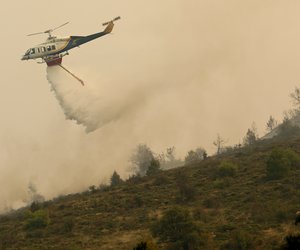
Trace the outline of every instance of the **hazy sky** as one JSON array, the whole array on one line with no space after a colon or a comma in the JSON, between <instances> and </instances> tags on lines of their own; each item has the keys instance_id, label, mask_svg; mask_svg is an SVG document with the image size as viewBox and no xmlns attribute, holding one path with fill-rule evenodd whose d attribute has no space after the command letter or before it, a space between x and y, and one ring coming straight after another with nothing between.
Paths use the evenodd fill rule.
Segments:
<instances>
[{"instance_id":1,"label":"hazy sky","mask_svg":"<svg viewBox=\"0 0 300 250\"><path fill-rule=\"evenodd\" d=\"M231 144L240 142L252 123L256 122L260 136L264 133L266 120L271 115L281 121L283 111L291 107L288 94L299 84L300 34L299 1L259 0L212 0L118 1L114 0L106 1L46 1L28 0L24 1L7 1L3 3L0 12L1 44L2 51L1 72L0 110L1 114L0 135L0 211L5 206L17 206L26 196L28 182L34 183L41 194L48 198L64 193L79 191L93 184L97 185L108 177L115 168L125 177L128 157L137 143L147 143L154 151L159 152L169 146L176 146L179 156L183 157L189 149L202 146L212 153L214 149L212 143L218 132ZM20 61L21 56L30 47L44 41L46 36L25 37L27 34L42 31L69 21L69 25L57 31L57 36L85 35L103 30L101 23L119 15L123 18L115 24L114 34L94 41L70 52L70 56L64 57L64 65L86 81L88 91L100 99L96 104L87 100L86 107L92 107L87 112L91 119L95 113L97 119L112 117L113 121L86 135L84 128L73 121L67 120L47 80L46 66L32 61ZM68 83L73 82L75 89L79 83L66 76ZM85 96L78 93L82 101Z\"/></svg>"}]
</instances>

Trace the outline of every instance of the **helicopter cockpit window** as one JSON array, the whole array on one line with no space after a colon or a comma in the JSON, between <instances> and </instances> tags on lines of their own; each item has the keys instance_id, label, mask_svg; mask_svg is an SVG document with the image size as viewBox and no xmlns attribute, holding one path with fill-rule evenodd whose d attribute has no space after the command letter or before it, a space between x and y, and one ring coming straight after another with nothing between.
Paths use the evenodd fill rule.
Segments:
<instances>
[{"instance_id":1,"label":"helicopter cockpit window","mask_svg":"<svg viewBox=\"0 0 300 250\"><path fill-rule=\"evenodd\" d=\"M52 50L56 50L56 49L55 45L52 45Z\"/></svg>"},{"instance_id":2,"label":"helicopter cockpit window","mask_svg":"<svg viewBox=\"0 0 300 250\"><path fill-rule=\"evenodd\" d=\"M30 50L30 54L35 54L35 48L33 48Z\"/></svg>"},{"instance_id":3,"label":"helicopter cockpit window","mask_svg":"<svg viewBox=\"0 0 300 250\"><path fill-rule=\"evenodd\" d=\"M31 50L32 49L28 49L25 54L25 55L29 55Z\"/></svg>"},{"instance_id":4,"label":"helicopter cockpit window","mask_svg":"<svg viewBox=\"0 0 300 250\"><path fill-rule=\"evenodd\" d=\"M51 46L47 46L47 51L51 51Z\"/></svg>"}]
</instances>

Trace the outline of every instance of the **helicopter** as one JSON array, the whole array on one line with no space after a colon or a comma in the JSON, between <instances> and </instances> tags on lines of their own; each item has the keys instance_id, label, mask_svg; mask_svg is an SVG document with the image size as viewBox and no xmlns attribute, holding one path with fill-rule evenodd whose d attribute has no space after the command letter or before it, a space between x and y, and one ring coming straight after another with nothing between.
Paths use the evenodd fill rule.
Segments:
<instances>
[{"instance_id":1,"label":"helicopter","mask_svg":"<svg viewBox=\"0 0 300 250\"><path fill-rule=\"evenodd\" d=\"M110 21L103 23L103 26L107 27L101 32L100 32L86 36L57 37L52 35L53 31L54 31L68 24L70 22L67 22L55 28L47 30L43 32L33 33L27 36L31 36L43 34L48 34L48 37L45 42L29 49L26 52L22 57L21 60L42 59L42 62L37 63L46 63L49 67L57 65L61 67L77 79L84 85L82 80L81 80L61 65L62 64L62 60L64 56L69 55L68 51L77 47L81 45L103 36L111 33L114 26L114 22L120 19L120 15Z\"/></svg>"}]
</instances>

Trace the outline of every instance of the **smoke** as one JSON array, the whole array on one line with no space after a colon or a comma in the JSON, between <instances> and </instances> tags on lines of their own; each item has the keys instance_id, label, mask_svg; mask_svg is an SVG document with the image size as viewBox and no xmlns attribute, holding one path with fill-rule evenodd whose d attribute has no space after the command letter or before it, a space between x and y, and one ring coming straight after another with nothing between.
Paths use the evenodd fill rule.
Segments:
<instances>
[{"instance_id":1,"label":"smoke","mask_svg":"<svg viewBox=\"0 0 300 250\"><path fill-rule=\"evenodd\" d=\"M18 207L30 199L28 192L29 182L35 186L37 193L48 199L64 194L78 192L107 180L115 169L124 179L128 175L126 171L132 151L139 143L146 143L155 153L159 153L174 145L179 157L183 160L188 150L203 146L210 154L216 151L212 143L219 134L232 145L242 139L254 120L257 124L259 135L263 134L265 124L270 115L279 120L283 110L290 107L288 94L299 82L300 76L298 65L300 55L299 16L299 1L288 1L232 0L228 1L210 0L173 0L144 2L133 0L129 4L115 0L100 3L94 0L88 5L81 1L69 11L70 5L54 0L53 11L40 11L45 7L30 0L17 11L13 2L4 3L11 9L0 16L4 26L7 19L12 20L10 29L3 27L4 36L15 38L3 40L3 48L14 48L3 50L1 95L0 168L1 191L0 196L0 212L7 207ZM71 52L70 63L76 74L86 82L84 87L59 67L47 68L47 77L54 92L50 91L43 71L33 63L16 63L16 59L23 50L33 44L33 40L20 41L20 34L41 29L51 20L65 18L59 14L67 11L74 25L56 35L75 34L88 34L99 29L99 12L102 8L103 19L115 16L116 12L124 17L115 27L115 35L105 37ZM26 14L34 5L36 15L29 18ZM54 10L58 3L61 9L60 13ZM20 17L25 22L19 23Z\"/></svg>"},{"instance_id":2,"label":"smoke","mask_svg":"<svg viewBox=\"0 0 300 250\"><path fill-rule=\"evenodd\" d=\"M128 114L138 107L140 103L145 101L145 89L143 92L138 88L133 89L127 83L126 89L120 84L117 86L108 86L107 83L99 82L97 88L93 88L93 86L88 83L83 87L74 79L69 75L59 66L54 66L52 67L47 67L47 78L64 113L66 118L71 120L75 120L77 124L82 125L86 128L86 132L91 132L113 121L115 121Z\"/></svg>"}]
</instances>

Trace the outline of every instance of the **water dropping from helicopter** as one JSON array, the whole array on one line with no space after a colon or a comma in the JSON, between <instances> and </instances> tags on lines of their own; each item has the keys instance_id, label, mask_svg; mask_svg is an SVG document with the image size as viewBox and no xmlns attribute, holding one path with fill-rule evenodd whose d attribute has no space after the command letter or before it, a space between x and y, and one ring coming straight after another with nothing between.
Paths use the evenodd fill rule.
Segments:
<instances>
[{"instance_id":1,"label":"water dropping from helicopter","mask_svg":"<svg viewBox=\"0 0 300 250\"><path fill-rule=\"evenodd\" d=\"M135 84L124 86L118 82L108 82L104 81L95 83L91 82L83 88L80 84L76 84L75 79L68 74L59 66L54 66L50 67L47 67L47 79L64 113L66 119L75 121L77 124L82 125L87 133L92 132L112 122L118 121L121 118L127 117L135 114L135 112L142 103L146 101L149 96L150 91L146 88L142 86L140 87Z\"/></svg>"}]
</instances>

